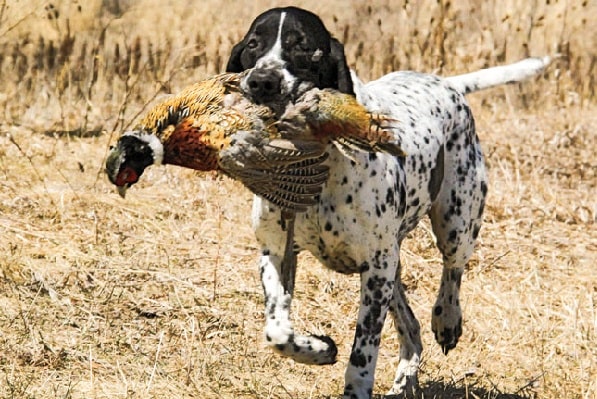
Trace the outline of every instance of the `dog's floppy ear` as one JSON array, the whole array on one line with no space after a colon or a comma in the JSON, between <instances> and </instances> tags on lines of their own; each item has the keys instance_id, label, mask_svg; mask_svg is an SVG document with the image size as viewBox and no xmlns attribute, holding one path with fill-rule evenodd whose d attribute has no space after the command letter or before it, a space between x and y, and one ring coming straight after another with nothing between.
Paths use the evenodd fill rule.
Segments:
<instances>
[{"instance_id":1,"label":"dog's floppy ear","mask_svg":"<svg viewBox=\"0 0 597 399\"><path fill-rule=\"evenodd\" d=\"M231 55L228 61L226 68L226 72L230 72L239 73L243 71L244 69L241 62L241 54L245 47L245 39L238 43L233 47L231 51Z\"/></svg>"},{"instance_id":2,"label":"dog's floppy ear","mask_svg":"<svg viewBox=\"0 0 597 399\"><path fill-rule=\"evenodd\" d=\"M345 55L344 51L344 47L336 38L331 38L331 57L336 64L337 74L338 90L344 93L354 95L354 90L349 68L347 64Z\"/></svg>"}]
</instances>

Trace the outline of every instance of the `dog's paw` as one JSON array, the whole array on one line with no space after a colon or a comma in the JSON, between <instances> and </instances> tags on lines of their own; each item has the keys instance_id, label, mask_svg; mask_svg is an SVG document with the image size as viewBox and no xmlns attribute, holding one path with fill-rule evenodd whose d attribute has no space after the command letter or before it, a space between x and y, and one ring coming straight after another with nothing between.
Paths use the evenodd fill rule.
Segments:
<instances>
[{"instance_id":1,"label":"dog's paw","mask_svg":"<svg viewBox=\"0 0 597 399\"><path fill-rule=\"evenodd\" d=\"M445 304L438 301L433 308L432 321L432 328L436 340L441 347L444 354L446 354L457 345L459 339L462 334L462 312L460 306L456 305Z\"/></svg>"},{"instance_id":2,"label":"dog's paw","mask_svg":"<svg viewBox=\"0 0 597 399\"><path fill-rule=\"evenodd\" d=\"M334 364L336 361L337 351L337 347L334 341L329 336L313 336L291 335L286 343L273 345L273 348L279 353L284 356L292 358L294 361L305 364L320 365Z\"/></svg>"}]
</instances>

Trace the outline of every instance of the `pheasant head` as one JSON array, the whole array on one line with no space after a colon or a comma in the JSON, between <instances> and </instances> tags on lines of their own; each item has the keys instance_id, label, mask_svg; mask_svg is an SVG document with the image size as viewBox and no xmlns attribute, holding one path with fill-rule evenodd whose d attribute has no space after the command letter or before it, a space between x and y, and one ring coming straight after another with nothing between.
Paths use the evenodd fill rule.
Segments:
<instances>
[{"instance_id":1,"label":"pheasant head","mask_svg":"<svg viewBox=\"0 0 597 399\"><path fill-rule=\"evenodd\" d=\"M127 189L138 181L146 168L151 165L158 165L162 164L164 155L164 148L157 136L140 130L127 132L121 136L116 145L112 147L106 161L106 170L109 179L113 184L117 186L119 194L124 197Z\"/></svg>"}]
</instances>

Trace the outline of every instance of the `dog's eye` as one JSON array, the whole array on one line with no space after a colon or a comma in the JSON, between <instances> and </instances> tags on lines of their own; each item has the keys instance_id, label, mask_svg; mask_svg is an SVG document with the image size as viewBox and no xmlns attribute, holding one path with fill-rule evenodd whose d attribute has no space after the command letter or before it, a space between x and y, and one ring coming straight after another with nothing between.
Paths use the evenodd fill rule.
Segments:
<instances>
[{"instance_id":1,"label":"dog's eye","mask_svg":"<svg viewBox=\"0 0 597 399\"><path fill-rule=\"evenodd\" d=\"M307 43L303 42L300 42L298 46L299 50L305 52L310 52L310 48Z\"/></svg>"},{"instance_id":2,"label":"dog's eye","mask_svg":"<svg viewBox=\"0 0 597 399\"><path fill-rule=\"evenodd\" d=\"M253 39L252 39L247 43L247 47L250 49L254 49L257 48L258 44L257 40Z\"/></svg>"},{"instance_id":3,"label":"dog's eye","mask_svg":"<svg viewBox=\"0 0 597 399\"><path fill-rule=\"evenodd\" d=\"M305 38L303 37L291 37L287 38L287 45L293 47L295 51L300 51L298 52L306 53L311 51L309 44Z\"/></svg>"}]
</instances>

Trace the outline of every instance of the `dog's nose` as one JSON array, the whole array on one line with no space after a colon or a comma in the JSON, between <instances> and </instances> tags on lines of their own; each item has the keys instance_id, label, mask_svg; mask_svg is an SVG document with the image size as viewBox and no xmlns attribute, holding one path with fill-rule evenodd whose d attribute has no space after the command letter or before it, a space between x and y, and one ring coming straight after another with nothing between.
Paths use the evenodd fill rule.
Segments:
<instances>
[{"instance_id":1,"label":"dog's nose","mask_svg":"<svg viewBox=\"0 0 597 399\"><path fill-rule=\"evenodd\" d=\"M249 92L255 102L260 103L264 103L270 101L280 93L281 75L275 71L270 69L254 69L247 78L246 84L247 84Z\"/></svg>"}]
</instances>

